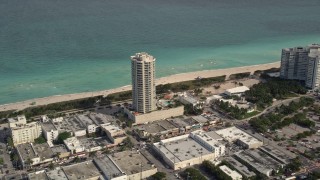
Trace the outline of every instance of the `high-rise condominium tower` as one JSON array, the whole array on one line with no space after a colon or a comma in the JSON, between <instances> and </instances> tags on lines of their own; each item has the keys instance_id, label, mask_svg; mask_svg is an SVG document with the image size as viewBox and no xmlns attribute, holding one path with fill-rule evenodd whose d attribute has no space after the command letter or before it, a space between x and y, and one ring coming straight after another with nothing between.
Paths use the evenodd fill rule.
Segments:
<instances>
[{"instance_id":1,"label":"high-rise condominium tower","mask_svg":"<svg viewBox=\"0 0 320 180\"><path fill-rule=\"evenodd\" d=\"M313 44L306 47L302 47L288 48L282 50L281 61L280 77L286 79L293 79L305 81L306 88L314 89L318 89L320 84L320 66L319 62L320 58L320 45L316 44Z\"/></svg>"},{"instance_id":2,"label":"high-rise condominium tower","mask_svg":"<svg viewBox=\"0 0 320 180\"><path fill-rule=\"evenodd\" d=\"M152 56L144 52L140 52L142 53L137 53L133 56L131 56L131 60L132 82L132 91L133 103L133 107L136 112L143 113L147 113L156 110L156 99L155 76L155 61L156 59Z\"/></svg>"}]
</instances>

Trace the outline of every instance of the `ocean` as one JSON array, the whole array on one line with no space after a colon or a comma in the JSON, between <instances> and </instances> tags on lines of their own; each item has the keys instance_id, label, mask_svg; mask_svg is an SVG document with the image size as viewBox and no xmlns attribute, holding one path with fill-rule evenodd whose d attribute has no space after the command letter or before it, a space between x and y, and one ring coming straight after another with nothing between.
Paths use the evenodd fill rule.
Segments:
<instances>
[{"instance_id":1,"label":"ocean","mask_svg":"<svg viewBox=\"0 0 320 180\"><path fill-rule=\"evenodd\" d=\"M109 89L130 84L130 56L137 52L145 51L156 57L156 77L162 77L174 74L201 70L225 68L274 62L280 59L281 48L297 46L303 46L313 43L320 43L320 0L303 1L299 0L133 0L26 0L0 0L0 104L22 101L23 100L47 96Z\"/></svg>"}]
</instances>

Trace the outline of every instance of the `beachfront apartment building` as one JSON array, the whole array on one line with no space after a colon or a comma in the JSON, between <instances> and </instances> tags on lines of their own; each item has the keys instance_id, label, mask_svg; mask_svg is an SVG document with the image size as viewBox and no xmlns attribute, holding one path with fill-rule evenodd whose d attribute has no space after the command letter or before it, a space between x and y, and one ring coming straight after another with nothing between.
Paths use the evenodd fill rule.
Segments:
<instances>
[{"instance_id":1,"label":"beachfront apartment building","mask_svg":"<svg viewBox=\"0 0 320 180\"><path fill-rule=\"evenodd\" d=\"M12 138L13 143L15 146L19 144L28 143L34 142L34 139L38 138L41 135L42 131L40 123L38 122L27 123L26 120L25 116L19 116L16 118L9 118L8 121L9 126L10 130L10 134Z\"/></svg>"},{"instance_id":2,"label":"beachfront apartment building","mask_svg":"<svg viewBox=\"0 0 320 180\"><path fill-rule=\"evenodd\" d=\"M157 109L156 104L156 99L155 76L155 58L147 53L143 52L139 53L137 53L133 56L131 56L131 61L132 83L132 91L133 103L133 107L136 112L143 113L147 113L153 111Z\"/></svg>"},{"instance_id":3,"label":"beachfront apartment building","mask_svg":"<svg viewBox=\"0 0 320 180\"><path fill-rule=\"evenodd\" d=\"M320 56L320 44L313 44L305 47L300 47L288 48L282 49L281 60L280 77L284 79L291 79L305 81L306 88L314 89L318 89L320 84L320 66L319 62Z\"/></svg>"}]
</instances>

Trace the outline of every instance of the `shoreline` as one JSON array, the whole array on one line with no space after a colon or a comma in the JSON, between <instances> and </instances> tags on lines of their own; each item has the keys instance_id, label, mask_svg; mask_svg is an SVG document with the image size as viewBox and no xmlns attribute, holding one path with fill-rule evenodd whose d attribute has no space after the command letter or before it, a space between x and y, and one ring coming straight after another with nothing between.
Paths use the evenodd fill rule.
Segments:
<instances>
[{"instance_id":1,"label":"shoreline","mask_svg":"<svg viewBox=\"0 0 320 180\"><path fill-rule=\"evenodd\" d=\"M185 81L193 80L199 76L203 78L215 77L224 75L228 76L232 74L248 72L253 72L259 70L265 70L273 68L280 68L280 61L276 61L278 62L264 64L236 67L232 68L209 70L197 71L193 72L183 73L172 75L156 79L156 85L163 84L173 83ZM0 105L0 112L2 111L17 110L21 110L29 107L33 107L55 103L60 102L92 97L101 95L105 96L109 94L130 90L131 90L131 85L128 85L117 88L98 91L77 93L72 94L58 95L49 96L49 97L38 98L17 102L5 104ZM35 101L36 105L30 105Z\"/></svg>"}]
</instances>

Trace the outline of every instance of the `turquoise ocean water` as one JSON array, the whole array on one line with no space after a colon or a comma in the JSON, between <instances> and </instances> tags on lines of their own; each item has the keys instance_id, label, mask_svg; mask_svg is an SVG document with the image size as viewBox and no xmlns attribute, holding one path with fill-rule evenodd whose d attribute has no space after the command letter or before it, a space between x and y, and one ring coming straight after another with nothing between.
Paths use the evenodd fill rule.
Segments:
<instances>
[{"instance_id":1,"label":"turquoise ocean water","mask_svg":"<svg viewBox=\"0 0 320 180\"><path fill-rule=\"evenodd\" d=\"M0 104L53 95L100 90L122 86L130 83L130 69L129 56L136 52L145 51L157 57L157 78L173 74L200 70L225 68L274 62L279 60L281 48L316 43L320 43L320 0L314 0L187 0L94 0L0 0Z\"/></svg>"}]
</instances>

